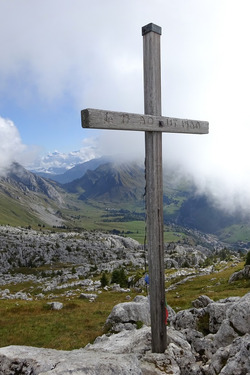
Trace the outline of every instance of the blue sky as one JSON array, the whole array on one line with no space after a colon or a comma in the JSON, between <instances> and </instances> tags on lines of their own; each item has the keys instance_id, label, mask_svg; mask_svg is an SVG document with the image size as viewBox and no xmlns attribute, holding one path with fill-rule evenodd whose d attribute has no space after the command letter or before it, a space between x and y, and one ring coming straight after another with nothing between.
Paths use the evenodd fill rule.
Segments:
<instances>
[{"instance_id":1,"label":"blue sky","mask_svg":"<svg viewBox=\"0 0 250 375\"><path fill-rule=\"evenodd\" d=\"M209 191L215 198L232 203L232 194L237 193L237 201L247 197L250 206L249 188L250 178L248 155L250 128L249 102L250 72L250 55L248 51L250 31L249 15L250 5L248 0L84 0L0 0L0 169L16 158L25 164L39 163L41 156L56 150L65 154L79 149L83 160L100 154L121 153L133 156L143 155L144 149L143 134L106 131L100 132L80 128L80 110L89 107L139 113L143 112L142 40L141 27L152 22L162 27L161 45L162 57L162 111L165 116L206 120L211 124L209 136L163 135L163 157L171 165L180 167L194 179L200 191Z\"/></svg>"},{"instance_id":2,"label":"blue sky","mask_svg":"<svg viewBox=\"0 0 250 375\"><path fill-rule=\"evenodd\" d=\"M130 0L126 2L114 0L77 0L73 2L66 0L14 0L10 2L0 0L1 55L3 60L0 64L0 78L2 83L0 93L0 115L13 121L19 131L23 143L27 145L36 145L47 151L57 150L65 152L80 148L82 139L89 136L80 129L80 110L90 106L124 111L143 112L142 53L142 44L141 27L150 22L158 23L163 29L162 52L164 59L162 64L163 76L167 80L169 88L162 99L168 103L172 85L174 95L179 96L182 92L181 86L186 86L185 91L192 91L199 78L207 73L204 62L207 52L202 43L212 43L213 33L210 26L215 24L218 8L213 0L211 7L206 0L201 7L198 1L160 1ZM182 115L186 106L181 110L183 98L179 97L178 108L173 100L169 104L163 105L171 115ZM203 115L202 111L195 110L189 115ZM195 63L198 77L191 67ZM203 36L206 28L210 28L210 32ZM205 90L199 87L200 94L204 95ZM191 74L195 76L191 80L187 77ZM196 100L186 97L187 102ZM180 73L183 79L180 87Z\"/></svg>"}]
</instances>

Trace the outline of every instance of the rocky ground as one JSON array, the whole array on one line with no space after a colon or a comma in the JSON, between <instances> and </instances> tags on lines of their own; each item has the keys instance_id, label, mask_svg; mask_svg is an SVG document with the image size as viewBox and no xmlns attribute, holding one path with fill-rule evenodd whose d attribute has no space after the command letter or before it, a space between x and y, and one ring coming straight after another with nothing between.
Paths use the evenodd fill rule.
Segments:
<instances>
[{"instance_id":1,"label":"rocky ground","mask_svg":"<svg viewBox=\"0 0 250 375\"><path fill-rule=\"evenodd\" d=\"M62 232L58 231L51 232L42 230L38 231L21 227L15 228L8 226L0 226L0 299L8 298L31 299L31 295L21 292L12 295L4 286L14 283L16 284L28 281L33 283L41 291L34 297L41 299L46 292L47 298L54 298L59 290L65 290L65 294L69 296L84 289L88 292L98 289L98 285L92 282L93 277L106 271L110 273L115 269L122 267L133 272L139 269L143 270L145 266L146 249L136 241L130 238L98 232ZM207 259L213 253L210 247L200 246L193 246L182 244L171 243L165 245L165 254L164 259L166 268L176 268L176 273L170 277L174 278L185 275L188 279L202 273L212 273L213 267L203 267ZM240 259L236 252L233 256L236 262ZM186 267L185 271L181 267ZM76 290L77 286L81 289Z\"/></svg>"},{"instance_id":2,"label":"rocky ground","mask_svg":"<svg viewBox=\"0 0 250 375\"><path fill-rule=\"evenodd\" d=\"M131 238L97 232L92 232L82 231L78 232L44 231L43 230L37 231L27 228L4 226L0 226L0 273L6 273L19 267L40 267L46 265L48 266L56 263L65 264L71 264L77 266L81 266L81 271L84 277L90 270L91 266L97 267L99 271L105 270L109 271L120 265L127 265L131 264L135 267L143 268L145 264L146 249L136 241ZM213 253L214 248L211 248L211 239L207 240L207 246L192 246L185 244L177 244L173 243L165 245L165 264L166 268L175 267L199 267L203 265L205 260ZM215 247L221 246L217 241Z\"/></svg>"},{"instance_id":3,"label":"rocky ground","mask_svg":"<svg viewBox=\"0 0 250 375\"><path fill-rule=\"evenodd\" d=\"M235 297L215 302L206 296L201 296L193 302L193 308L176 313L169 307L169 317L167 330L168 344L165 353L157 354L151 352L151 337L149 304L148 297L138 296L132 301L115 306L107 320L106 327L110 333L97 338L95 343L82 349L70 351L61 351L30 347L16 346L0 348L0 375L38 375L87 374L91 375L122 374L139 374L143 375L164 374L189 375L250 375L250 292L241 298ZM100 288L100 281L94 281L93 276L104 271L111 272L120 266L134 270L143 269L145 262L145 249L137 242L129 238L96 232L82 232L52 233L22 228L13 228L4 225L0 229L0 299L55 299L59 291L69 297L75 293L90 300L96 299ZM193 247L181 244L165 244L165 266L175 268L175 272L168 275L172 282L171 289L177 285L174 279L182 277L182 282L199 274L213 272L213 266L204 267L212 252L210 247L199 246ZM14 283L19 283L29 281L37 285L38 294L19 292L13 294L4 286ZM58 302L50 302L53 309L60 309L64 306ZM240 278L250 274L247 267L242 273L233 277ZM233 254L234 262L240 261L237 254ZM26 273L29 268L36 269L35 273ZM138 322L142 322L142 328L138 329ZM117 284L112 287L121 289Z\"/></svg>"},{"instance_id":4,"label":"rocky ground","mask_svg":"<svg viewBox=\"0 0 250 375\"><path fill-rule=\"evenodd\" d=\"M132 239L98 232L60 232L40 231L24 228L15 228L7 226L0 226L0 272L5 273L19 267L38 267L57 263L64 264L80 265L86 268L86 274L89 270L91 265L101 268L103 267L108 268L108 264L112 268L114 262L118 263L115 266L122 262L127 263L132 262L139 267L142 263L143 251L140 245Z\"/></svg>"},{"instance_id":5,"label":"rocky ground","mask_svg":"<svg viewBox=\"0 0 250 375\"><path fill-rule=\"evenodd\" d=\"M139 296L132 302L123 303L115 306L106 323L111 330L119 333L107 334L97 338L93 344L79 350L67 351L60 351L30 347L12 346L0 348L0 375L17 374L28 375L57 375L70 374L105 375L109 374L136 375L170 374L179 375L250 375L250 292L241 298L237 297L229 298L215 302L205 295L193 301L193 308L176 313L169 307L169 317L167 331L167 348L164 353L159 354L151 352L151 331L149 325L149 303L147 297ZM143 328L137 329L135 324L138 320L144 323Z\"/></svg>"}]
</instances>

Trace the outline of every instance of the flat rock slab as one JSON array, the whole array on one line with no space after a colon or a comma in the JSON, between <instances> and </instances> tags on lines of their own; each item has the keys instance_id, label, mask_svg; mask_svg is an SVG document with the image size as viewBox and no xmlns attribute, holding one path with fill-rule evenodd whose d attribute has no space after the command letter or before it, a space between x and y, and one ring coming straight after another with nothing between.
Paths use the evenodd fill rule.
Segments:
<instances>
[{"instance_id":1,"label":"flat rock slab","mask_svg":"<svg viewBox=\"0 0 250 375\"><path fill-rule=\"evenodd\" d=\"M210 303L205 307L198 309L194 308L177 313L168 327L167 332L168 347L164 353L159 354L151 352L151 329L147 325L140 329L123 330L117 334L104 335L97 338L93 344L89 344L84 348L71 351L64 351L24 346L11 346L0 348L0 375L66 375L70 374L83 375L128 375L158 375L162 374L187 375L214 375L218 374L225 375L250 375L250 326L249 322L250 310L250 293L240 298L231 298ZM205 335L196 329L197 320L207 318L206 323L211 332ZM139 296L132 304L143 303L147 304L147 300ZM210 333L218 328L209 321L215 320L219 327L217 333Z\"/></svg>"},{"instance_id":2,"label":"flat rock slab","mask_svg":"<svg viewBox=\"0 0 250 375\"><path fill-rule=\"evenodd\" d=\"M11 346L0 349L0 374L12 374L16 373L25 375L30 374L39 375L59 375L72 373L78 375L87 374L91 375L118 374L139 374L138 360L135 355L119 355L119 357L111 353L102 353L90 352L82 350L70 351L72 352L51 350L40 348Z\"/></svg>"},{"instance_id":3,"label":"flat rock slab","mask_svg":"<svg viewBox=\"0 0 250 375\"><path fill-rule=\"evenodd\" d=\"M131 335L128 331L115 335L99 337L96 343L92 345L88 345L83 349L68 351L61 351L49 349L24 346L11 346L0 348L0 374L3 375L18 373L24 375L30 374L35 375L58 375L74 373L78 375L83 374L96 375L119 374L141 374L141 370L139 358L141 353L150 348L150 328L148 327L136 331Z\"/></svg>"}]
</instances>

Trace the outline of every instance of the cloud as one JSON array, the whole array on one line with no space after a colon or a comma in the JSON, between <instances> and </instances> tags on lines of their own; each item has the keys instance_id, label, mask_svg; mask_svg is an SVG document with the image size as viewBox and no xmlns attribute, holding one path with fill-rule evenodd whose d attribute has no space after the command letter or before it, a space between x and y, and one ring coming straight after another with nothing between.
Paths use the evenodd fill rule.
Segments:
<instances>
[{"instance_id":1,"label":"cloud","mask_svg":"<svg viewBox=\"0 0 250 375\"><path fill-rule=\"evenodd\" d=\"M0 65L1 95L0 110L3 101L9 100L32 112L34 104L46 113L49 108L57 108L58 102L68 101L77 111L89 107L139 113L143 113L143 76L141 27L152 21L162 27L162 111L165 116L206 120L210 122L210 134L205 136L185 135L163 135L164 164L180 168L194 179L198 192L209 194L217 204L231 211L237 206L250 211L250 174L248 158L248 140L250 136L249 92L250 82L250 56L248 52L250 25L248 18L250 7L249 0L174 0L157 0L153 1L141 0L118 1L114 0L75 0L71 3L67 0L34 0L0 1L0 38L1 54ZM102 131L98 145L91 149L83 145L88 155L112 154L144 158L144 134L122 132ZM54 127L61 125L60 119L54 124L42 124L51 140ZM59 132L55 132L55 149L60 147ZM80 136L91 137L91 130L85 130ZM10 149L3 158L13 159L12 154ZM18 134L20 147L25 148ZM69 138L72 133L69 125Z\"/></svg>"},{"instance_id":2,"label":"cloud","mask_svg":"<svg viewBox=\"0 0 250 375\"><path fill-rule=\"evenodd\" d=\"M98 157L95 147L95 141L90 139L89 139L84 142L85 146L79 150L66 153L58 152L60 151L55 151L39 157L30 165L29 164L29 169L38 172L43 172L61 174L78 164L83 163L96 157Z\"/></svg>"},{"instance_id":3,"label":"cloud","mask_svg":"<svg viewBox=\"0 0 250 375\"><path fill-rule=\"evenodd\" d=\"M37 151L36 148L32 149L23 144L19 134L18 130L12 121L4 118L0 117L0 176L5 174L12 162L16 161L21 163L25 165L33 158Z\"/></svg>"},{"instance_id":4,"label":"cloud","mask_svg":"<svg viewBox=\"0 0 250 375\"><path fill-rule=\"evenodd\" d=\"M162 99L163 115L168 116L205 120L210 122L210 131L207 136L167 134L163 135L163 151L164 165L172 167L193 179L197 188L197 194L205 194L212 198L215 204L229 212L239 210L250 213L250 174L249 157L250 115L248 102L250 82L250 72L247 67L250 63L250 56L246 48L250 30L247 18L250 8L249 2L243 0L239 3L235 1L210 2L211 8L207 2L198 3L194 1L183 3L184 8L178 19L172 19L170 23L172 28L169 35L162 35ZM108 132L100 138L102 148L116 151L143 154L144 148L143 138L139 138L139 134L133 133L122 135ZM172 17L178 14L177 9L181 2L172 3ZM195 9L191 5L198 5Z\"/></svg>"},{"instance_id":5,"label":"cloud","mask_svg":"<svg viewBox=\"0 0 250 375\"><path fill-rule=\"evenodd\" d=\"M196 11L192 13L187 2L178 0L175 5L170 1L157 0L153 3L142 0L129 0L125 2L110 0L103 1L79 0L72 2L64 0L43 1L21 0L13 2L0 2L0 11L2 15L0 39L1 50L0 71L1 81L6 83L1 88L23 105L32 102L34 94L41 100L53 103L66 97L71 97L77 105L95 106L110 109L137 111L143 109L142 64L142 44L141 27L150 22L159 23L163 29L163 65L168 64L168 82L172 83L172 72L182 69L183 60L189 69L194 69L194 58L197 66L207 57L200 39L204 36L203 42L209 42L210 38L205 32L205 27L210 28L213 19L212 11L216 6L214 2L209 7L207 2L191 1L191 7L195 7ZM191 27L190 22L196 23L196 28ZM13 84L19 89L14 90ZM122 104L123 108L116 108Z\"/></svg>"},{"instance_id":6,"label":"cloud","mask_svg":"<svg viewBox=\"0 0 250 375\"><path fill-rule=\"evenodd\" d=\"M244 213L250 213L250 176L249 151L250 125L243 115L239 115L234 118L229 114L220 119L221 128L216 129L217 120L211 117L210 126L210 133L207 135L199 135L191 134L187 135L175 134L163 134L163 166L167 168L176 169L176 175L183 175L194 182L197 194L204 194L210 197L215 205L230 213L241 210ZM144 160L144 134L140 132L112 131L108 130L101 132L97 149L103 154L118 156L122 159L137 159ZM226 125L233 122L235 124L226 130ZM210 118L204 118L205 121Z\"/></svg>"},{"instance_id":7,"label":"cloud","mask_svg":"<svg viewBox=\"0 0 250 375\"><path fill-rule=\"evenodd\" d=\"M0 11L3 16L1 22L0 44L1 48L0 75L5 83L4 90L9 92L10 98L16 95L10 83L19 83L19 90L23 90L23 95L14 97L23 105L32 100L32 93L46 102L54 102L61 99L66 95L72 97L77 104L82 103L84 99L89 102L95 95L97 104L99 102L98 91L102 96L105 91L107 96L111 76L119 84L119 76L125 65L130 72L136 69L137 61L136 57L131 56L131 68L127 66L128 55L126 43L128 45L127 33L130 29L124 30L120 28L120 18L123 14L127 14L132 4L128 6L109 0L104 2L85 0L70 2L64 0L42 1L35 2L28 0L13 2L0 2ZM135 12L140 1L132 5ZM112 27L108 26L110 17L112 18ZM134 12L130 16L131 21L134 17Z\"/></svg>"},{"instance_id":8,"label":"cloud","mask_svg":"<svg viewBox=\"0 0 250 375\"><path fill-rule=\"evenodd\" d=\"M22 143L17 129L12 121L4 119L0 117L0 140L1 138L0 145L0 175L3 174L13 161L16 160L18 153L23 152L25 147Z\"/></svg>"}]
</instances>

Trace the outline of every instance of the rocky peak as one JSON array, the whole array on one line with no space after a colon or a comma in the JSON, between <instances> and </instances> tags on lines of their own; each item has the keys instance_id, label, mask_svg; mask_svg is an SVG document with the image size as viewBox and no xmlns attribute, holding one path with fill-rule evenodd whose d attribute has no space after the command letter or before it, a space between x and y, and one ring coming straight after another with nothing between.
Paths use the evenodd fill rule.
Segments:
<instances>
[{"instance_id":1,"label":"rocky peak","mask_svg":"<svg viewBox=\"0 0 250 375\"><path fill-rule=\"evenodd\" d=\"M4 182L21 191L22 192L27 193L31 192L43 194L47 196L47 197L56 201L62 203L62 197L57 188L55 184L49 181L30 172L23 167L19 163L13 162L5 177L0 177L0 180L3 184Z\"/></svg>"}]
</instances>

